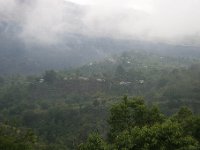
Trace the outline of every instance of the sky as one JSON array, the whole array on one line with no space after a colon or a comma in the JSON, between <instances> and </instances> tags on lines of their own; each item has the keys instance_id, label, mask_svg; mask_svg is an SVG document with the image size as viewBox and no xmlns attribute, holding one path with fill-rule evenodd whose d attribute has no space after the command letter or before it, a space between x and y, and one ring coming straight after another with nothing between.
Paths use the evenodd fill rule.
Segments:
<instances>
[{"instance_id":1,"label":"sky","mask_svg":"<svg viewBox=\"0 0 200 150\"><path fill-rule=\"evenodd\" d=\"M70 34L80 34L93 37L93 36L129 39L135 39L153 41L190 44L200 44L200 0L67 0L69 1L61 0L0 0L0 20L10 20L14 21L21 26L22 30L18 36L28 42L55 43L62 41L63 37Z\"/></svg>"},{"instance_id":2,"label":"sky","mask_svg":"<svg viewBox=\"0 0 200 150\"><path fill-rule=\"evenodd\" d=\"M94 22L95 18L100 26L102 23L103 28L110 27L111 33L114 27L117 31L123 35L127 35L130 37L137 37L142 39L155 40L161 40L181 42L188 38L195 37L199 38L200 28L200 0L71 0L72 2L84 5L91 5L92 9L89 15L90 15L89 21ZM105 23L106 26L103 25L106 20L107 17L109 23L109 18L113 19L110 23L110 25ZM102 22L98 22L101 18L106 19ZM119 17L121 14L122 18Z\"/></svg>"}]
</instances>

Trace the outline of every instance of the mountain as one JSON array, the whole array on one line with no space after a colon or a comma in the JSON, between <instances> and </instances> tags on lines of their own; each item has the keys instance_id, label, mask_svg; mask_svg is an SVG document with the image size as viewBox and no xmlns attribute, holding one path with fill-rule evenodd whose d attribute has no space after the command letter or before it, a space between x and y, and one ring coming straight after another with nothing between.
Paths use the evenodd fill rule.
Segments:
<instances>
[{"instance_id":1,"label":"mountain","mask_svg":"<svg viewBox=\"0 0 200 150\"><path fill-rule=\"evenodd\" d=\"M81 20L81 16L85 13L85 6L79 5L61 0L59 3L62 9L62 12L56 12L63 14L63 19L56 16L51 16L44 19L45 22L37 23L38 19L37 17L41 12L41 8L36 7L36 4L40 1L34 0L30 1L24 0L19 0L14 4L12 6L14 11L7 9L0 11L0 64L0 75L25 74L33 74L40 73L46 70L54 69L57 70L80 66L94 61L99 61L118 53L125 51L135 50L140 51L146 51L159 54L164 56L200 58L200 52L199 47L179 45L174 45L163 43L156 43L144 41L122 39L118 38L94 36L83 34L82 33L81 29L84 28L84 24ZM61 31L59 29L60 25L64 26ZM53 23L49 27L46 23ZM53 37L48 37L47 35L51 35ZM48 14L40 14L46 16ZM73 25L77 23L77 27ZM31 15L36 17L30 17ZM52 40L55 40L52 44Z\"/></svg>"}]
</instances>

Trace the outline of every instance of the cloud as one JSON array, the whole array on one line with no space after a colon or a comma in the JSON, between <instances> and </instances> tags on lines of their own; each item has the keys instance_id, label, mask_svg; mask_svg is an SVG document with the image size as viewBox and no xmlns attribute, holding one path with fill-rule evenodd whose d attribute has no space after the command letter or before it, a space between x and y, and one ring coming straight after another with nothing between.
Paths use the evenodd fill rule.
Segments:
<instances>
[{"instance_id":1,"label":"cloud","mask_svg":"<svg viewBox=\"0 0 200 150\"><path fill-rule=\"evenodd\" d=\"M60 0L0 0L0 20L11 20L16 22L23 29L18 36L27 42L37 42L47 44L63 42L62 41L66 35L73 34L82 34L88 36L106 36L116 38L128 38L145 40L156 41L162 41L178 43L191 43L193 44L200 43L200 0L122 0L72 0L68 1Z\"/></svg>"},{"instance_id":2,"label":"cloud","mask_svg":"<svg viewBox=\"0 0 200 150\"><path fill-rule=\"evenodd\" d=\"M101 33L105 34L109 34L117 36L137 38L141 39L150 40L158 40L172 42L185 42L189 38L194 36L198 38L200 33L200 0L137 0L91 0L91 9L89 11L85 19L86 23L93 31L97 31L97 34ZM78 3L81 2L78 0L74 0ZM89 0L86 5L90 4Z\"/></svg>"},{"instance_id":3,"label":"cloud","mask_svg":"<svg viewBox=\"0 0 200 150\"><path fill-rule=\"evenodd\" d=\"M60 41L65 34L74 33L79 32L79 28L81 24L80 20L81 18L81 14L75 9L79 9L79 8L72 4L68 3L64 3L63 1L59 0L37 0L35 5L30 12L28 12L26 16L25 21L22 26L23 30L22 34L21 32L21 37L24 37L23 38L31 41L36 40L42 43L56 43Z\"/></svg>"},{"instance_id":4,"label":"cloud","mask_svg":"<svg viewBox=\"0 0 200 150\"><path fill-rule=\"evenodd\" d=\"M81 20L83 14L82 10L79 6L72 3L66 2L62 0L5 0L0 0L0 22L7 22L8 25L16 26L21 29L17 36L25 42L29 43L52 44L62 42L63 37L70 33L81 33L80 29L82 25Z\"/></svg>"}]
</instances>

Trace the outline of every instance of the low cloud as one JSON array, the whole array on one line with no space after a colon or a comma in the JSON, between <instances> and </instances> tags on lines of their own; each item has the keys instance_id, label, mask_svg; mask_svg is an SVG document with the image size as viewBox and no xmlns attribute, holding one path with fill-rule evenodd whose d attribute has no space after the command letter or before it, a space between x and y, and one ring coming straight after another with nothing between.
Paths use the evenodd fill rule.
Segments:
<instances>
[{"instance_id":1,"label":"low cloud","mask_svg":"<svg viewBox=\"0 0 200 150\"><path fill-rule=\"evenodd\" d=\"M200 17L200 0L122 0L73 0L69 1L59 0L0 0L0 21L9 21L14 22L22 28L18 36L26 42L37 42L45 44L60 43L67 35L74 34L80 34L88 36L94 36L120 38L137 39L153 41L159 41L175 43L192 44L200 44Z\"/></svg>"},{"instance_id":2,"label":"low cloud","mask_svg":"<svg viewBox=\"0 0 200 150\"><path fill-rule=\"evenodd\" d=\"M121 37L135 38L139 39L155 41L164 41L178 43L184 43L188 41L196 43L200 42L199 40L200 30L200 1L196 0L133 0L107 0L96 0L96 5L93 0L93 4L89 12L86 17L86 24L95 31L102 33L107 33ZM79 0L77 0L78 4Z\"/></svg>"}]
</instances>

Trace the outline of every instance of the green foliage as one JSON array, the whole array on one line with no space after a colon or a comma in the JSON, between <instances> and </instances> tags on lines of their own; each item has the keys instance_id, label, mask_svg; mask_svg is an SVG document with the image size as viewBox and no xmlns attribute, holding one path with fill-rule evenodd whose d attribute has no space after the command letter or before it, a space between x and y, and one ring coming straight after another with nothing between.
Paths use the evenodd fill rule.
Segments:
<instances>
[{"instance_id":1,"label":"green foliage","mask_svg":"<svg viewBox=\"0 0 200 150\"><path fill-rule=\"evenodd\" d=\"M93 150L97 149L105 149L128 150L199 150L200 146L198 136L192 133L198 133L199 127L198 117L193 115L189 109L185 108L181 108L179 112L170 118L165 117L156 107L150 108L146 106L141 98L135 98L129 101L126 96L123 101L119 103L114 105L111 109L111 115L109 120L110 130L109 134L112 135L112 140L108 139L107 145L105 141L100 138L99 135L94 135L89 137L86 143L80 145L80 148L85 149L89 149ZM191 126L188 132L188 118L191 122L192 119L193 126Z\"/></svg>"},{"instance_id":2,"label":"green foliage","mask_svg":"<svg viewBox=\"0 0 200 150\"><path fill-rule=\"evenodd\" d=\"M81 150L106 150L107 148L107 146L103 139L98 135L100 134L94 133L95 134L91 134L88 138L86 143L82 144L81 143L78 149Z\"/></svg>"},{"instance_id":3,"label":"green foliage","mask_svg":"<svg viewBox=\"0 0 200 150\"><path fill-rule=\"evenodd\" d=\"M164 118L164 117L156 107L150 108L148 108L145 104L143 99L139 97L135 98L132 100L128 100L127 97L124 97L124 99L121 103L114 105L111 109L111 113L108 123L109 121L110 129L111 127L110 138L112 139L120 132L131 128L135 126L139 126L140 127L146 125L151 125L159 122L163 122Z\"/></svg>"},{"instance_id":4,"label":"green foliage","mask_svg":"<svg viewBox=\"0 0 200 150\"><path fill-rule=\"evenodd\" d=\"M192 110L190 110L186 107L181 107L179 111L173 116L172 120L178 121L179 122L183 122L188 119L192 117L193 113L190 111Z\"/></svg>"},{"instance_id":5,"label":"green foliage","mask_svg":"<svg viewBox=\"0 0 200 150\"><path fill-rule=\"evenodd\" d=\"M150 127L145 126L141 128L137 127L132 128L130 131L125 131L120 134L116 139L116 144L118 149L125 149L129 150L133 149L150 150L170 150L168 149L174 150L185 149L198 150L198 143L195 139L190 136L185 136L181 127L179 124L173 123L169 121L166 122L162 124L156 124Z\"/></svg>"},{"instance_id":6,"label":"green foliage","mask_svg":"<svg viewBox=\"0 0 200 150\"><path fill-rule=\"evenodd\" d=\"M154 126L161 128L163 124L169 120L174 124L181 127L180 133L193 140L200 141L200 118L194 115L200 113L200 77L199 64L191 65L195 60L168 57L137 51L125 52L120 56L114 56L109 58L104 61L87 64L79 68L62 71L58 72L53 70L47 71L42 75L25 77L16 75L11 77L0 77L0 121L4 122L8 121L11 126L15 126L19 128L31 128L44 144L44 148L51 149L60 150L75 149L77 145L86 140L89 133L94 132L100 133L107 143L106 148L117 149L115 143L118 137L135 129L153 129ZM137 97L130 100L126 98L118 104L121 96L125 94L132 97ZM181 106L188 106L192 111L185 108L178 111ZM110 117L108 117L108 110L111 106ZM166 117L161 112L168 115L173 117ZM140 97L142 94L147 101ZM142 134L135 131L134 134ZM144 105L146 101L148 106Z\"/></svg>"},{"instance_id":7,"label":"green foliage","mask_svg":"<svg viewBox=\"0 0 200 150\"><path fill-rule=\"evenodd\" d=\"M182 107L178 112L178 113L174 115L171 119L172 121L180 123L184 130L185 134L187 134L193 136L195 138L200 142L200 117L198 116L194 116L192 112L187 108L186 107Z\"/></svg>"},{"instance_id":8,"label":"green foliage","mask_svg":"<svg viewBox=\"0 0 200 150\"><path fill-rule=\"evenodd\" d=\"M31 130L26 130L18 129L18 128L3 124L0 124L0 149L5 150L32 150L38 145L37 142L37 138Z\"/></svg>"}]
</instances>

